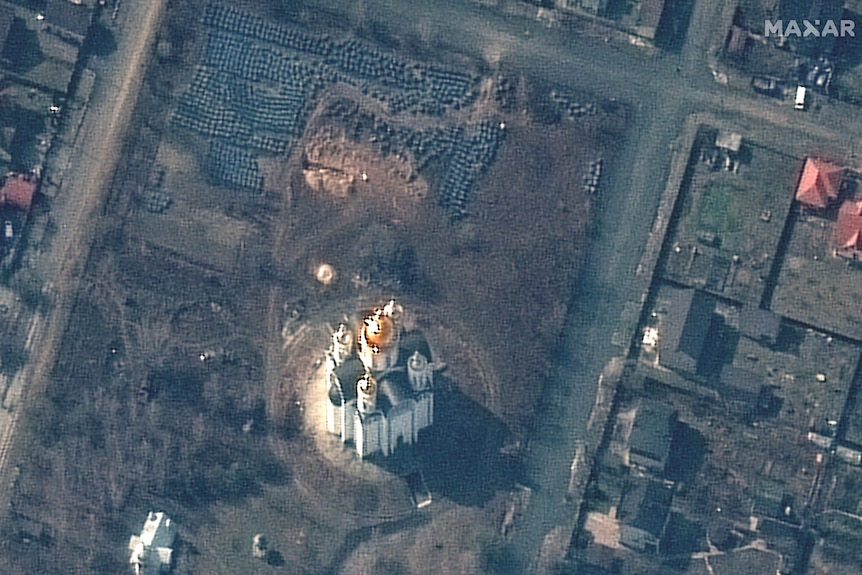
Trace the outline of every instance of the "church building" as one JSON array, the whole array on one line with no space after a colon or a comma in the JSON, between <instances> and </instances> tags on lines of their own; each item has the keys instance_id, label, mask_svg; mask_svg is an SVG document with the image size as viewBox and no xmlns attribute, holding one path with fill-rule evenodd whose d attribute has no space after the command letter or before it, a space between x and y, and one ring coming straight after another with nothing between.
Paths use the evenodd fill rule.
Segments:
<instances>
[{"instance_id":1,"label":"church building","mask_svg":"<svg viewBox=\"0 0 862 575\"><path fill-rule=\"evenodd\" d=\"M363 458L376 453L388 456L399 446L417 443L419 432L433 424L433 367L430 361L430 350L424 337L416 332L405 332L403 325L403 309L398 303L390 302L362 318L357 329L353 330L342 323L332 335L332 343L326 358L327 410L327 431L340 437L343 443L352 442L358 455Z\"/></svg>"}]
</instances>

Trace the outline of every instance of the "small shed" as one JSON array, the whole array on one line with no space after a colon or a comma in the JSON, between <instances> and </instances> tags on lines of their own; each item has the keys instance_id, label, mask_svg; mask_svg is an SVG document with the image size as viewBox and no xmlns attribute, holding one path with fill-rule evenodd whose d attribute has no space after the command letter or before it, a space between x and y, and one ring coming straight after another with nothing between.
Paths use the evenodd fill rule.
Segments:
<instances>
[{"instance_id":1,"label":"small shed","mask_svg":"<svg viewBox=\"0 0 862 575\"><path fill-rule=\"evenodd\" d=\"M742 136L737 133L724 130L719 130L715 143L716 147L725 151L736 154L740 151L742 143Z\"/></svg>"},{"instance_id":2,"label":"small shed","mask_svg":"<svg viewBox=\"0 0 862 575\"><path fill-rule=\"evenodd\" d=\"M648 400L643 400L636 413L629 441L629 462L659 474L663 473L670 451L673 436L677 423L677 411L671 406L664 403Z\"/></svg>"},{"instance_id":3,"label":"small shed","mask_svg":"<svg viewBox=\"0 0 862 575\"><path fill-rule=\"evenodd\" d=\"M747 306L740 311L739 320L739 331L742 336L769 346L773 346L777 343L780 333L782 320L780 316L768 310L762 309L756 306Z\"/></svg>"},{"instance_id":4,"label":"small shed","mask_svg":"<svg viewBox=\"0 0 862 575\"><path fill-rule=\"evenodd\" d=\"M176 536L176 532L170 518L162 512L151 512L148 515L140 534L131 536L129 544L130 556L130 562L136 575L155 575L170 571L174 543Z\"/></svg>"}]
</instances>

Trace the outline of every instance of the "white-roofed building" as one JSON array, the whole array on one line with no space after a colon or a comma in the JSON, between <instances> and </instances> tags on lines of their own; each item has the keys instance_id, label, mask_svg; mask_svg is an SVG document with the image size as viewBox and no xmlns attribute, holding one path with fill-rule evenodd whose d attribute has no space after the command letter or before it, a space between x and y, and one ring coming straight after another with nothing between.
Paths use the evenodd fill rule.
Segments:
<instances>
[{"instance_id":1,"label":"white-roofed building","mask_svg":"<svg viewBox=\"0 0 862 575\"><path fill-rule=\"evenodd\" d=\"M130 554L130 562L136 575L144 575L164 573L170 570L173 550L172 548L176 535L172 522L163 512L150 512L139 535L133 535L130 539L129 546Z\"/></svg>"},{"instance_id":2,"label":"white-roofed building","mask_svg":"<svg viewBox=\"0 0 862 575\"><path fill-rule=\"evenodd\" d=\"M412 445L418 441L419 432L433 425L434 396L433 389L433 366L430 362L430 350L423 336L416 332L403 332L401 305L391 302L384 307L375 310L360 321L357 337L353 337L352 330L342 324L332 336L332 346L327 355L326 374L328 391L326 399L327 430L331 433L339 436L344 443L352 442L359 456L364 457L377 453L388 456L401 445Z\"/></svg>"}]
</instances>

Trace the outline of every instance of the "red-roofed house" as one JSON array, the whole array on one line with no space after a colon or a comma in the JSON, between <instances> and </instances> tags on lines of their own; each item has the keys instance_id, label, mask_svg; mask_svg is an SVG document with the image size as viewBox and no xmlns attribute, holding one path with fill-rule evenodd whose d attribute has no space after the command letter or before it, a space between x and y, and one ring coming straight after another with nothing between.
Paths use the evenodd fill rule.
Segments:
<instances>
[{"instance_id":1,"label":"red-roofed house","mask_svg":"<svg viewBox=\"0 0 862 575\"><path fill-rule=\"evenodd\" d=\"M23 174L11 174L4 177L0 186L0 206L4 207L9 206L14 207L26 212L30 210L38 182L35 176Z\"/></svg>"},{"instance_id":2,"label":"red-roofed house","mask_svg":"<svg viewBox=\"0 0 862 575\"><path fill-rule=\"evenodd\" d=\"M833 201L837 199L840 191L844 176L844 169L828 162L814 158L807 157L796 192L796 200L809 207L824 209Z\"/></svg>"},{"instance_id":3,"label":"red-roofed house","mask_svg":"<svg viewBox=\"0 0 862 575\"><path fill-rule=\"evenodd\" d=\"M836 253L850 257L857 257L862 250L862 201L846 201L841 206L839 210L838 219L833 234L832 240Z\"/></svg>"}]
</instances>

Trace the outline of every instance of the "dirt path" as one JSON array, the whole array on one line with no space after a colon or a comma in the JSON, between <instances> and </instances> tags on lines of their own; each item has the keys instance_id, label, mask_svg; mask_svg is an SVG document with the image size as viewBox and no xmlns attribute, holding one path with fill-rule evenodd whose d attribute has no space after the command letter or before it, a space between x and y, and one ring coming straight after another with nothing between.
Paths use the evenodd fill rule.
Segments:
<instances>
[{"instance_id":1,"label":"dirt path","mask_svg":"<svg viewBox=\"0 0 862 575\"><path fill-rule=\"evenodd\" d=\"M107 63L111 72L97 79L97 86L84 124L74 144L70 170L52 209L59 228L40 271L44 281L45 293L53 301L35 312L32 322L38 323L32 341L33 356L22 372L25 387L21 392L24 401L42 395L47 387L57 354L74 306L75 299L100 219L100 211L108 194L115 169L119 160L128 125L137 100L146 65L166 6L166 0L152 0L148 2L127 3L123 9L130 11L125 20L136 24L126 27L118 49ZM10 495L8 488L15 469L9 465L15 459L5 450L12 442L21 411L15 410L0 433L0 445L4 447L0 464L0 508L7 508Z\"/></svg>"}]
</instances>

